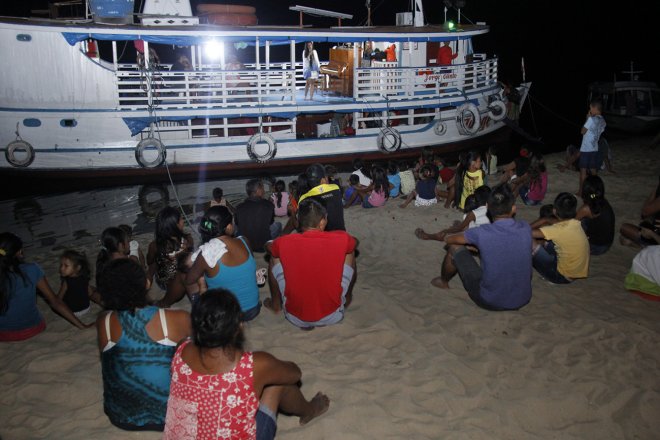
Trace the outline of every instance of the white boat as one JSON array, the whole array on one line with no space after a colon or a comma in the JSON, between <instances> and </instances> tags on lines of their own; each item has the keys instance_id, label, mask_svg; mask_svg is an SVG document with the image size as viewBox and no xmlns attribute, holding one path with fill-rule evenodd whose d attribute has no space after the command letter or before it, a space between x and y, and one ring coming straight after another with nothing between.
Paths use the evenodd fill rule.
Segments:
<instances>
[{"instance_id":1,"label":"white boat","mask_svg":"<svg viewBox=\"0 0 660 440\"><path fill-rule=\"evenodd\" d=\"M631 62L630 70L626 72L630 75L629 80L604 82L594 82L589 85L589 100L600 99L603 104L603 114L609 128L631 133L645 133L660 129L660 87L654 82L639 80L637 76L642 71L635 71Z\"/></svg>"},{"instance_id":2,"label":"white boat","mask_svg":"<svg viewBox=\"0 0 660 440\"><path fill-rule=\"evenodd\" d=\"M127 176L163 176L165 172L192 174L200 172L292 167L318 161L329 163L346 161L358 156L368 159L413 155L420 147L433 146L439 151L455 151L480 145L506 125L506 105L498 75L498 60L473 50L473 39L489 33L488 25L425 25L421 0L415 0L414 13L397 14L398 27L341 27L341 20L351 16L318 10L311 12L338 17L340 26L321 29L302 25L302 14L311 8L291 7L301 15L300 27L199 25L199 17L193 16L187 0L147 0L140 24L100 19L66 21L0 18L0 52L7 61L1 68L0 145L4 150L0 171L2 175L76 179ZM327 61L321 61L320 89L312 100L305 100L301 54L307 41L334 45ZM369 67L362 67L362 47L367 41L382 51L395 44L396 61L371 61ZM437 66L437 46L447 40L457 56L451 65ZM183 52L191 63L189 70L177 70L177 66L159 59L173 58ZM254 60L238 68L230 63L230 53ZM169 14L146 14L169 4ZM519 86L523 102L528 92L529 83ZM137 61L125 62L129 52Z\"/></svg>"}]
</instances>

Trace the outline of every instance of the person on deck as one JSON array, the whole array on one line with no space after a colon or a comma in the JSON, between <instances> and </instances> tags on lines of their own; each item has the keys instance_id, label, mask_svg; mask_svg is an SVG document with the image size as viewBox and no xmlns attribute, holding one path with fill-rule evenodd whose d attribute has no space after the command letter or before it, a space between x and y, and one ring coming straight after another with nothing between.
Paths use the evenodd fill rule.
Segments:
<instances>
[{"instance_id":1,"label":"person on deck","mask_svg":"<svg viewBox=\"0 0 660 440\"><path fill-rule=\"evenodd\" d=\"M454 53L449 45L450 41L444 41L438 50L437 60L437 64L441 66L451 65L453 60L457 58L458 53Z\"/></svg>"}]
</instances>

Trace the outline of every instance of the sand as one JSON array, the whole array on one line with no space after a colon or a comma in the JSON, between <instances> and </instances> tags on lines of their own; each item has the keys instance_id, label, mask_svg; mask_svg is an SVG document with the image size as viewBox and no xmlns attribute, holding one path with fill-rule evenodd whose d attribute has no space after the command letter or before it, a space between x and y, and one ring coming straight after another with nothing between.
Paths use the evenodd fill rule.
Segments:
<instances>
[{"instance_id":1,"label":"sand","mask_svg":"<svg viewBox=\"0 0 660 440\"><path fill-rule=\"evenodd\" d=\"M623 280L636 251L616 243L606 255L592 258L589 278L564 287L550 285L534 273L532 302L518 312L486 312L474 306L456 278L444 292L428 284L437 275L444 252L440 243L417 241L412 232L420 226L429 231L439 230L460 217L458 212L440 207L399 209L393 201L381 209L352 208L346 212L347 228L360 240L359 273L352 304L342 324L304 333L266 310L246 328L249 349L268 351L281 358L296 361L303 371L303 392L311 398L320 389L332 398L329 412L306 427L298 427L296 419L280 415L278 439L363 439L367 438L454 439L652 439L660 437L660 349L660 304L644 300L624 290ZM42 300L38 300L49 327L43 334L25 342L0 344L0 436L4 439L158 439L159 433L126 433L112 426L103 413L100 366L94 330L79 331L54 314ZM617 215L617 224L637 221L642 201L657 184L657 153L641 147L648 139L611 141L617 175L603 174L607 195ZM577 190L577 173L559 173L553 166L563 159L560 153L545 157L550 171L547 201L559 192ZM58 281L56 252L46 246L29 251L28 258L41 264L52 281ZM518 206L519 218L532 221L539 208ZM145 233L137 237L146 246L151 235ZM189 308L186 299L175 307Z\"/></svg>"}]
</instances>

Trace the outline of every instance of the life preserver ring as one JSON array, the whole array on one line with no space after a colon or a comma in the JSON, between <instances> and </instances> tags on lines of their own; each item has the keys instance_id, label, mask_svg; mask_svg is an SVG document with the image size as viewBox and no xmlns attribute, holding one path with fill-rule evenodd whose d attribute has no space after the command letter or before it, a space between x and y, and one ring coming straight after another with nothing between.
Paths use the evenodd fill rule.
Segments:
<instances>
[{"instance_id":1,"label":"life preserver ring","mask_svg":"<svg viewBox=\"0 0 660 440\"><path fill-rule=\"evenodd\" d=\"M495 121L499 121L503 120L506 116L507 113L506 104L502 101L498 99L488 104L489 113L488 114L491 120Z\"/></svg>"},{"instance_id":2,"label":"life preserver ring","mask_svg":"<svg viewBox=\"0 0 660 440\"><path fill-rule=\"evenodd\" d=\"M169 205L169 194L166 186L159 184L155 184L151 185L144 185L139 189L138 196L138 202L142 212L147 218L155 218L158 213L163 208ZM152 194L158 197L153 200L149 200Z\"/></svg>"},{"instance_id":3,"label":"life preserver ring","mask_svg":"<svg viewBox=\"0 0 660 440\"><path fill-rule=\"evenodd\" d=\"M277 144L274 138L267 134L261 133L257 133L252 136L248 141L247 146L247 151L249 158L259 163L265 163L274 158L277 152ZM259 155L255 150L256 145L261 142L265 142L268 146L268 151L264 154Z\"/></svg>"},{"instance_id":4,"label":"life preserver ring","mask_svg":"<svg viewBox=\"0 0 660 440\"><path fill-rule=\"evenodd\" d=\"M35 157L34 148L27 142L20 139L16 139L8 144L5 150L5 156L8 163L15 167L28 167L33 161ZM16 152L26 156L23 158L16 158Z\"/></svg>"},{"instance_id":5,"label":"life preserver ring","mask_svg":"<svg viewBox=\"0 0 660 440\"><path fill-rule=\"evenodd\" d=\"M256 12L256 8L251 6L240 5L224 4L199 4L196 8L198 14L255 14Z\"/></svg>"},{"instance_id":6,"label":"life preserver ring","mask_svg":"<svg viewBox=\"0 0 660 440\"><path fill-rule=\"evenodd\" d=\"M402 138L400 134L397 130L390 127L386 127L380 131L378 136L377 141L378 148L382 151L386 153L391 153L397 151L401 146L402 142Z\"/></svg>"},{"instance_id":7,"label":"life preserver ring","mask_svg":"<svg viewBox=\"0 0 660 440\"><path fill-rule=\"evenodd\" d=\"M480 130L480 117L478 108L475 104L467 102L461 105L456 111L456 121L460 133L464 135L474 135Z\"/></svg>"},{"instance_id":8,"label":"life preserver ring","mask_svg":"<svg viewBox=\"0 0 660 440\"><path fill-rule=\"evenodd\" d=\"M258 23L257 16L253 14L222 13L213 13L205 16L206 18L206 23L210 24L232 26L253 26Z\"/></svg>"},{"instance_id":9,"label":"life preserver ring","mask_svg":"<svg viewBox=\"0 0 660 440\"><path fill-rule=\"evenodd\" d=\"M135 153L136 160L141 167L148 168L154 168L163 164L166 159L166 150L162 142L158 139L149 137L140 141L136 146ZM145 160L144 154L146 149L156 149L157 157L151 161Z\"/></svg>"},{"instance_id":10,"label":"life preserver ring","mask_svg":"<svg viewBox=\"0 0 660 440\"><path fill-rule=\"evenodd\" d=\"M447 125L442 121L438 121L434 126L433 130L435 134L439 136L444 136L442 135L446 134L447 129Z\"/></svg>"}]
</instances>

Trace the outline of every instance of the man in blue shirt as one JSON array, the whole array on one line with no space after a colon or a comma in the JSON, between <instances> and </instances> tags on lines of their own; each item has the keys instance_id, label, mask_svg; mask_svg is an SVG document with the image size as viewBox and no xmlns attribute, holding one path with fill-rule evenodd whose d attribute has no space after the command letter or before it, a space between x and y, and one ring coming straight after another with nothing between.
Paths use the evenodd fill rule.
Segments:
<instances>
[{"instance_id":1,"label":"man in blue shirt","mask_svg":"<svg viewBox=\"0 0 660 440\"><path fill-rule=\"evenodd\" d=\"M447 245L447 254L443 262L441 276L431 280L433 285L440 288L449 288L448 284L452 277L458 273L469 296L480 307L490 310L516 310L527 304L531 300L532 254L532 234L529 224L514 219L515 210L514 197L508 184L503 183L493 189L488 200L488 211L494 223L480 226L445 238ZM479 249L480 265L465 245L470 245Z\"/></svg>"}]
</instances>

